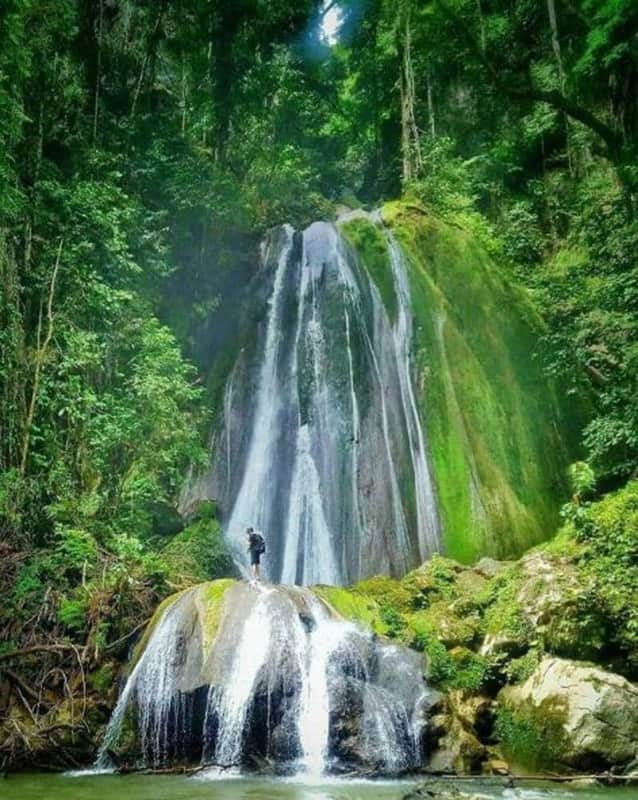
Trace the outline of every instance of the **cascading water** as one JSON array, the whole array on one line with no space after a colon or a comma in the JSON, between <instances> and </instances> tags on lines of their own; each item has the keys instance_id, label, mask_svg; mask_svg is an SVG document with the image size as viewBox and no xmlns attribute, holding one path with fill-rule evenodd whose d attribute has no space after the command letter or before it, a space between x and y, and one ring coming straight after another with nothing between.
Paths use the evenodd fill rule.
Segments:
<instances>
[{"instance_id":1,"label":"cascading water","mask_svg":"<svg viewBox=\"0 0 638 800\"><path fill-rule=\"evenodd\" d=\"M421 764L425 710L429 698L418 654L384 641L340 617L306 586L319 583L338 585L375 573L402 574L439 549L439 524L427 450L414 391L411 358L412 323L408 269L399 245L377 216L368 217L384 234L396 305L394 314L386 306L376 285L334 225L317 222L300 234L287 225L273 233L262 247L262 264L255 293L259 300L256 342L242 351L228 379L223 399L224 428L215 439L212 474L190 479L189 492L219 499L225 514L225 533L239 567L246 570L245 531L249 525L263 530L267 538L267 577L284 586L235 584L218 603L211 601L206 584L183 593L162 613L125 686L106 733L97 766L122 757L157 767L178 761L195 762L226 769L268 764L281 771L301 771L308 775L361 770L397 775Z\"/></svg>"},{"instance_id":2,"label":"cascading water","mask_svg":"<svg viewBox=\"0 0 638 800\"><path fill-rule=\"evenodd\" d=\"M97 766L104 767L111 760L132 759L157 768L171 763L192 762L223 768L247 768L267 763L284 772L294 771L317 777L324 773L374 769L383 774L397 774L419 766L428 692L422 681L420 657L407 649L376 640L371 633L341 619L308 589L239 584L232 586L213 610L206 603L207 584L181 594L160 616L145 649L130 676L108 728ZM210 613L219 617L219 629L209 642Z\"/></svg>"},{"instance_id":3,"label":"cascading water","mask_svg":"<svg viewBox=\"0 0 638 800\"><path fill-rule=\"evenodd\" d=\"M241 352L227 386L223 409L223 426L210 475L191 486L191 491L220 500L226 536L238 564L247 571L245 531L249 525L264 531L268 544L265 568L268 579L287 584L346 584L375 573L403 574L439 550L439 522L425 439L416 403L411 362L412 319L407 265L397 241L382 226L379 216L367 218L379 227L386 239L388 264L396 302L396 314L390 315L375 284L334 224L316 222L300 234L286 226L274 232L262 249L262 264L255 293L265 307L254 347Z\"/></svg>"},{"instance_id":4,"label":"cascading water","mask_svg":"<svg viewBox=\"0 0 638 800\"><path fill-rule=\"evenodd\" d=\"M397 320L393 332L402 403L410 445L410 452L414 473L417 513L417 524L421 554L431 554L438 551L440 532L432 479L428 463L423 430L421 425L413 386L410 353L412 334L412 322L411 303L408 270L405 258L392 232L386 231L398 304Z\"/></svg>"}]
</instances>

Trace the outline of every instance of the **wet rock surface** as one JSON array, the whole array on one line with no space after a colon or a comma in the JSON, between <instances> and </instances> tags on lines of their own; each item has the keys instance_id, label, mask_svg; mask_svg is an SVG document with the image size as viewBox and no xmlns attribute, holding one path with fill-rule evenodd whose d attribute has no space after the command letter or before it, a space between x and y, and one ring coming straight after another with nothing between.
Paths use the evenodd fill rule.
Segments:
<instances>
[{"instance_id":1,"label":"wet rock surface","mask_svg":"<svg viewBox=\"0 0 638 800\"><path fill-rule=\"evenodd\" d=\"M447 781L439 781L435 780L426 783L419 786L403 796L403 800L479 800L481 795L471 791L466 790Z\"/></svg>"},{"instance_id":2,"label":"wet rock surface","mask_svg":"<svg viewBox=\"0 0 638 800\"><path fill-rule=\"evenodd\" d=\"M262 764L275 771L398 774L415 769L421 764L428 690L423 681L420 654L383 639L339 617L326 603L306 589L228 582L221 593L215 584L204 584L182 593L162 609L138 657L110 724L103 747L103 763L113 753L119 763L136 762L158 768L177 763L201 763L250 769Z\"/></svg>"},{"instance_id":3,"label":"wet rock surface","mask_svg":"<svg viewBox=\"0 0 638 800\"><path fill-rule=\"evenodd\" d=\"M479 732L489 726L492 703L488 697L476 696L457 690L448 693L444 698L439 711L431 720L432 730L438 734L437 747L427 760L427 770L436 773L467 774L478 772L487 751L485 745L479 740Z\"/></svg>"}]
</instances>

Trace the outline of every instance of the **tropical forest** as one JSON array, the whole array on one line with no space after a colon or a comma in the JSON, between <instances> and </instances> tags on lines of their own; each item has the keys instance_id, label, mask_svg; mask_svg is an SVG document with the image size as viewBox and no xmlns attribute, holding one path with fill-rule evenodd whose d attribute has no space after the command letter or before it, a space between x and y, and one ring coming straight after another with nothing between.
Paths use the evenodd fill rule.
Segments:
<instances>
[{"instance_id":1,"label":"tropical forest","mask_svg":"<svg viewBox=\"0 0 638 800\"><path fill-rule=\"evenodd\" d=\"M632 800L638 792L638 4L633 0L0 0L0 797L9 800L200 800L477 800Z\"/></svg>"}]
</instances>

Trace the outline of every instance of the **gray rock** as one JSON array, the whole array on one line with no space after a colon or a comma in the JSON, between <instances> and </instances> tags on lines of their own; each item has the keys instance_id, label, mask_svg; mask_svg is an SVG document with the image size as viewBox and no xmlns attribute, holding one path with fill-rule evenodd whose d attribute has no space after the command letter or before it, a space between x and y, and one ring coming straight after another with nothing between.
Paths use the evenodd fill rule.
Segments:
<instances>
[{"instance_id":1,"label":"gray rock","mask_svg":"<svg viewBox=\"0 0 638 800\"><path fill-rule=\"evenodd\" d=\"M507 687L500 692L497 702L516 713L523 714L527 720L538 727L539 734L554 745L557 762L583 769L627 764L635 758L638 752L638 688L623 677L583 663L546 656L523 686Z\"/></svg>"},{"instance_id":2,"label":"gray rock","mask_svg":"<svg viewBox=\"0 0 638 800\"><path fill-rule=\"evenodd\" d=\"M575 564L567 558L541 551L532 551L521 559L517 566L516 594L511 606L519 612L520 624L491 631L486 635L479 652L486 657L499 653L504 653L513 656L522 654L537 641L543 642L547 648L562 655L583 657L583 653L579 651L578 638L580 633L579 622L578 599L584 589Z\"/></svg>"},{"instance_id":3,"label":"gray rock","mask_svg":"<svg viewBox=\"0 0 638 800\"><path fill-rule=\"evenodd\" d=\"M468 792L453 784L439 780L434 780L420 785L405 795L402 800L479 800L480 796L472 792Z\"/></svg>"},{"instance_id":4,"label":"gray rock","mask_svg":"<svg viewBox=\"0 0 638 800\"><path fill-rule=\"evenodd\" d=\"M499 561L489 557L483 557L474 565L473 570L486 578L492 578L499 574L505 569L513 563L509 561Z\"/></svg>"},{"instance_id":5,"label":"gray rock","mask_svg":"<svg viewBox=\"0 0 638 800\"><path fill-rule=\"evenodd\" d=\"M477 772L486 754L486 749L477 736L476 728L481 726L486 715L491 714L491 701L485 697L473 695L457 690L451 692L446 696L444 710L433 717L431 725L433 731L439 734L438 744L428 761L427 767L430 772L464 775Z\"/></svg>"}]
</instances>

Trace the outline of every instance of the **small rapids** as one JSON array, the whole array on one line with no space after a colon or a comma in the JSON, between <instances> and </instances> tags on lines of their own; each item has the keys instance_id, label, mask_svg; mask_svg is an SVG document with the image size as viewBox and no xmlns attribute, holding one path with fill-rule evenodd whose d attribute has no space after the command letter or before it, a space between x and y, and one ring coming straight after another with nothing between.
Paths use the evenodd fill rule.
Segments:
<instances>
[{"instance_id":1,"label":"small rapids","mask_svg":"<svg viewBox=\"0 0 638 800\"><path fill-rule=\"evenodd\" d=\"M355 773L396 775L415 769L421 762L426 711L432 696L422 680L420 657L412 651L383 641L354 624L344 621L310 589L239 583L227 590L222 600L210 600L207 583L181 594L161 615L124 688L105 735L96 767L103 769L114 763L158 768L176 764L198 764L225 769L262 770L319 777L330 774Z\"/></svg>"}]
</instances>

